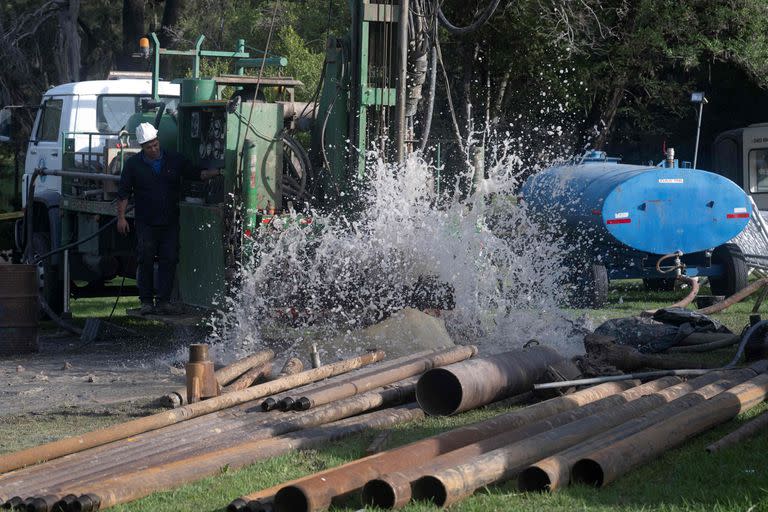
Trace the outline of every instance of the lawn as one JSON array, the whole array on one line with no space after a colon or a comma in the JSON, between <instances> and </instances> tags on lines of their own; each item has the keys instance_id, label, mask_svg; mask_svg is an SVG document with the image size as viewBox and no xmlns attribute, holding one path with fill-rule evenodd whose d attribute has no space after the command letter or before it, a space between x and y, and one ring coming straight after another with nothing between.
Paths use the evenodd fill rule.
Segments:
<instances>
[{"instance_id":1,"label":"lawn","mask_svg":"<svg viewBox=\"0 0 768 512\"><path fill-rule=\"evenodd\" d=\"M551 494L528 494L517 492L514 481L482 489L473 496L454 506L453 510L481 512L516 510L521 511L731 511L768 512L768 436L764 435L713 455L707 454L703 448L752 416L768 408L768 404L764 403L758 408L671 451L655 461L639 468L603 489L576 486ZM230 501L238 496L349 461L361 456L377 432L371 432L341 442L331 443L320 449L305 451L259 462L239 471L223 470L220 475L170 491L158 493L129 504L118 506L114 510L131 511L223 510ZM609 305L604 309L586 312L599 323L602 319L631 315L640 311L669 304L684 293L645 292L638 281L612 285ZM393 447L507 411L489 408L469 412L450 418L431 418L394 428L389 447ZM739 332L746 323L754 302L754 298L715 317L733 330ZM85 299L72 302L75 316L85 315L108 316L112 306L111 300ZM353 498L336 506L336 510L356 511L362 506ZM722 350L706 356L713 361L728 361L733 350ZM404 511L429 511L437 509L429 504L413 504ZM122 301L115 315L123 315L125 304L135 305L135 298Z\"/></svg>"}]
</instances>

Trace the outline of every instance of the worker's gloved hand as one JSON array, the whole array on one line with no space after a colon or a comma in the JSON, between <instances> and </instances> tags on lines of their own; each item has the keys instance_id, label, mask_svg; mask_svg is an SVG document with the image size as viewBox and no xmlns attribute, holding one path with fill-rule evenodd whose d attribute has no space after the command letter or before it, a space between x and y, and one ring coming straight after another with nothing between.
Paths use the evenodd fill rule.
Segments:
<instances>
[{"instance_id":1,"label":"worker's gloved hand","mask_svg":"<svg viewBox=\"0 0 768 512\"><path fill-rule=\"evenodd\" d=\"M125 235L129 233L130 232L130 228L128 223L126 219L122 218L117 220L117 229L119 233Z\"/></svg>"}]
</instances>

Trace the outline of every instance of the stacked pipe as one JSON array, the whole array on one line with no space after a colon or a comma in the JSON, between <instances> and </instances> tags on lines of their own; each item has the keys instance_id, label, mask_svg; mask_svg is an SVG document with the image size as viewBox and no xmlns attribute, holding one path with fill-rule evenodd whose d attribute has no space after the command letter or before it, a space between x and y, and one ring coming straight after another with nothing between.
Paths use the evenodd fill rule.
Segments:
<instances>
[{"instance_id":1,"label":"stacked pipe","mask_svg":"<svg viewBox=\"0 0 768 512\"><path fill-rule=\"evenodd\" d=\"M29 502L25 506L31 510L95 510L138 498L152 492L196 480L216 473L222 466L237 467L290 450L312 446L375 426L385 426L420 418L423 413L413 402L415 377L438 364L449 364L476 355L476 347L459 347L406 357L366 370L343 374L380 360L384 355L378 350L353 359L282 377L266 383L76 437L62 440L0 457L0 471L11 472L0 476L0 486L7 504ZM355 389L330 403L297 413L263 412L256 401L262 397L303 386L294 391L301 397L315 389L330 386ZM402 371L393 371L399 365Z\"/></svg>"},{"instance_id":2,"label":"stacked pipe","mask_svg":"<svg viewBox=\"0 0 768 512\"><path fill-rule=\"evenodd\" d=\"M627 383L604 384L566 396L539 403L477 424L451 431L239 498L230 504L229 510L310 511L326 510L334 497L361 490L364 502L384 508L400 508L412 499L429 500L440 506L448 506L472 494L477 488L521 475L518 481L523 489L558 488L573 478L597 485L608 483L625 472L692 436L725 421L761 402L768 392L768 363L761 361L747 368L714 371L684 383L679 377L666 377L627 389ZM447 413L459 408L460 400L443 409ZM477 364L477 359L462 364Z\"/></svg>"}]
</instances>

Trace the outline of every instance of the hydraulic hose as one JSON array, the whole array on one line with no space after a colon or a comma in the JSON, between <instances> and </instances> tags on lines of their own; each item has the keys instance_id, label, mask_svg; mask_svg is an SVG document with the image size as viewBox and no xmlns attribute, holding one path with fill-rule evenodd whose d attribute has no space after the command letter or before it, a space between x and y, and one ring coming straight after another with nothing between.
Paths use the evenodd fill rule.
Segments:
<instances>
[{"instance_id":1,"label":"hydraulic hose","mask_svg":"<svg viewBox=\"0 0 768 512\"><path fill-rule=\"evenodd\" d=\"M442 7L438 6L438 17L441 25L443 25L450 34L462 36L469 34L477 30L488 21L488 20L494 13L498 7L500 0L492 0L490 4L483 13L468 26L459 27L451 23L445 16L442 10Z\"/></svg>"}]
</instances>

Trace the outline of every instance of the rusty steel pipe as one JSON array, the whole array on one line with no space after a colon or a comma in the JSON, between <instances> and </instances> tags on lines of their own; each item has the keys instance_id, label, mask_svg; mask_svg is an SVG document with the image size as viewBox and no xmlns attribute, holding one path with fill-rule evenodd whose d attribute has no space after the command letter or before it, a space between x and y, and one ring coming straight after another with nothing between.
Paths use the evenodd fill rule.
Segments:
<instances>
[{"instance_id":1,"label":"rusty steel pipe","mask_svg":"<svg viewBox=\"0 0 768 512\"><path fill-rule=\"evenodd\" d=\"M291 405L293 409L304 411L317 406L326 404L377 388L403 379L419 375L432 369L466 360L477 354L477 348L473 346L462 346L439 351L431 355L422 357L408 363L404 363L396 367L369 372L369 374L350 379L346 382L332 387L316 390L302 396Z\"/></svg>"},{"instance_id":2,"label":"rusty steel pipe","mask_svg":"<svg viewBox=\"0 0 768 512\"><path fill-rule=\"evenodd\" d=\"M648 412L693 390L716 381L718 376L709 374L702 377L695 382L681 383L631 401L625 404L599 412L497 449L473 457L458 465L453 460L443 466L438 459L427 473L412 484L412 491L415 499L433 500L438 506L448 506L472 494L479 487L514 477L520 471L532 463L556 453Z\"/></svg>"},{"instance_id":3,"label":"rusty steel pipe","mask_svg":"<svg viewBox=\"0 0 768 512\"><path fill-rule=\"evenodd\" d=\"M384 351L376 351L351 359L345 360L248 388L243 390L185 406L175 410L159 413L95 431L79 436L67 438L9 454L0 456L0 473L80 451L151 430L160 428L236 405L318 380L349 371L380 360L384 357Z\"/></svg>"},{"instance_id":4,"label":"rusty steel pipe","mask_svg":"<svg viewBox=\"0 0 768 512\"><path fill-rule=\"evenodd\" d=\"M524 469L518 476L518 490L530 492L554 491L569 484L571 468L575 462L596 449L621 440L654 424L673 414L683 411L717 395L722 392L753 377L759 372L752 368L740 370L718 372L722 378L715 383L707 385L652 411L647 414L624 423L602 434L542 460Z\"/></svg>"},{"instance_id":5,"label":"rusty steel pipe","mask_svg":"<svg viewBox=\"0 0 768 512\"><path fill-rule=\"evenodd\" d=\"M270 362L265 364L252 368L228 385L222 388L222 393L228 393L241 390L249 387L260 379L269 380L269 376L272 372L273 366Z\"/></svg>"},{"instance_id":6,"label":"rusty steel pipe","mask_svg":"<svg viewBox=\"0 0 768 512\"><path fill-rule=\"evenodd\" d=\"M764 430L768 430L768 410L764 412L752 419L714 443L707 446L705 450L709 453L713 453L725 448L729 447L756 435Z\"/></svg>"},{"instance_id":7,"label":"rusty steel pipe","mask_svg":"<svg viewBox=\"0 0 768 512\"><path fill-rule=\"evenodd\" d=\"M233 432L228 438L203 440L198 444L190 444L184 447L168 450L163 453L138 458L134 464L124 461L117 461L112 471L107 471L103 468L88 469L86 474L77 473L68 479L60 480L51 479L45 488L37 491L60 495L68 489L121 474L202 455L232 446L246 441L250 442L272 438L299 430L318 426L386 406L393 406L413 399L416 378L411 378L381 389L355 396L308 412L278 417L269 424L246 431L241 430Z\"/></svg>"},{"instance_id":8,"label":"rusty steel pipe","mask_svg":"<svg viewBox=\"0 0 768 512\"><path fill-rule=\"evenodd\" d=\"M71 491L81 495L78 501L67 509L88 512L95 510L92 506L97 502L100 510L141 498L155 492L198 480L217 473L224 467L238 469L259 460L284 454L291 451L310 448L347 437L372 428L379 428L423 418L423 413L415 403L382 410L335 422L331 424L271 439L243 443L216 452L137 471L107 479L101 482L85 485Z\"/></svg>"},{"instance_id":9,"label":"rusty steel pipe","mask_svg":"<svg viewBox=\"0 0 768 512\"><path fill-rule=\"evenodd\" d=\"M268 411L276 409L284 410L290 410L293 404L301 393L308 391L313 392L333 388L354 379L359 379L369 375L375 374L387 369L398 367L407 362L421 358L428 355L435 354L441 351L441 350L426 350L398 358L382 362L368 367L357 372L353 375L345 375L337 379L323 383L308 390L299 388L299 389L292 390L291 394L287 394L280 396L269 397L262 402L261 406L264 411ZM469 346L476 352L476 347Z\"/></svg>"},{"instance_id":10,"label":"rusty steel pipe","mask_svg":"<svg viewBox=\"0 0 768 512\"><path fill-rule=\"evenodd\" d=\"M494 436L485 438L398 472L388 473L366 483L363 489L363 502L384 508L402 508L412 499L411 483L424 476L442 469L456 466L469 459L532 437L542 433L620 406L664 389L669 386L678 383L680 379L664 379L642 385L615 395L608 396L573 410L565 411L519 428L501 432Z\"/></svg>"},{"instance_id":11,"label":"rusty steel pipe","mask_svg":"<svg viewBox=\"0 0 768 512\"><path fill-rule=\"evenodd\" d=\"M572 476L573 481L599 487L606 485L625 473L670 449L675 447L692 437L729 420L761 403L768 393L768 373L763 373L724 392L697 406L655 424L642 431L622 440L597 450L579 460L573 465Z\"/></svg>"},{"instance_id":12,"label":"rusty steel pipe","mask_svg":"<svg viewBox=\"0 0 768 512\"><path fill-rule=\"evenodd\" d=\"M296 374L304 370L304 364L300 359L295 357L290 357L285 363L278 376L279 377Z\"/></svg>"},{"instance_id":13,"label":"rusty steel pipe","mask_svg":"<svg viewBox=\"0 0 768 512\"><path fill-rule=\"evenodd\" d=\"M222 388L250 369L268 362L274 358L274 353L271 349L266 349L240 359L214 372L217 381ZM187 388L184 386L160 398L161 405L168 407L175 408L188 404L186 397Z\"/></svg>"},{"instance_id":14,"label":"rusty steel pipe","mask_svg":"<svg viewBox=\"0 0 768 512\"><path fill-rule=\"evenodd\" d=\"M312 511L326 509L334 496L345 494L361 487L368 481L376 478L382 474L417 466L432 458L499 434L507 430L547 418L560 411L575 411L579 407L621 390L627 385L616 387L608 386L595 390L583 390L572 400L567 397L561 397L521 410L502 415L492 419L448 432L392 450L367 457L340 467L303 478L287 484L275 494L275 511ZM656 385L646 385L638 394L656 389ZM620 402L626 399L620 397L616 400Z\"/></svg>"},{"instance_id":15,"label":"rusty steel pipe","mask_svg":"<svg viewBox=\"0 0 768 512\"><path fill-rule=\"evenodd\" d=\"M475 408L509 396L531 390L533 385L545 376L549 366L563 360L562 356L549 347L537 346L531 348L511 351L496 355L469 360L442 368L435 368L425 373L418 382L416 394L418 403L428 415L449 415Z\"/></svg>"}]
</instances>

